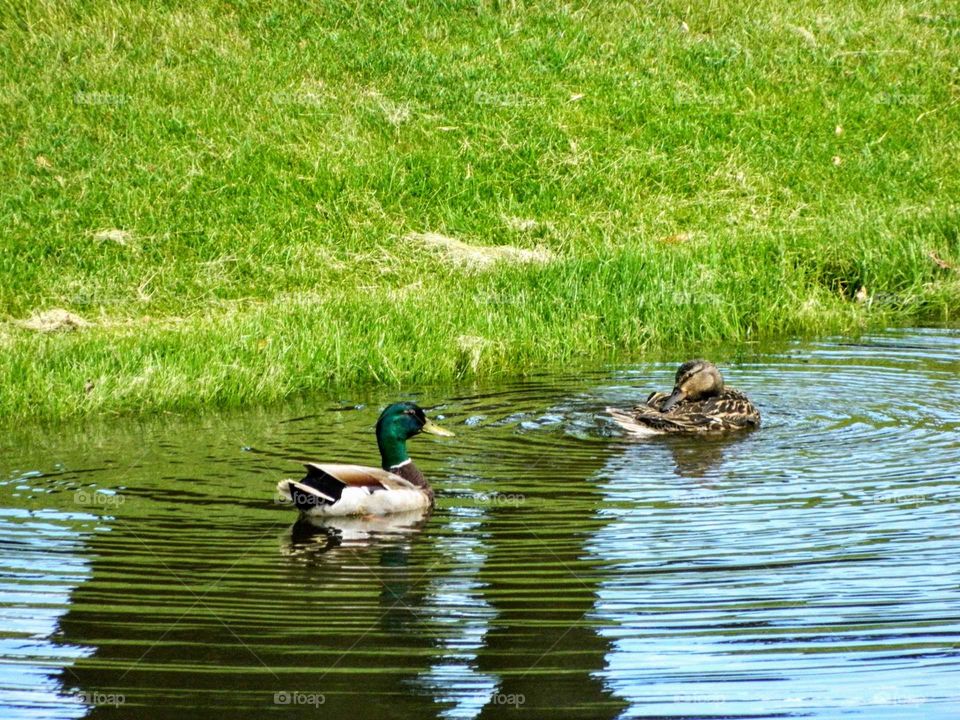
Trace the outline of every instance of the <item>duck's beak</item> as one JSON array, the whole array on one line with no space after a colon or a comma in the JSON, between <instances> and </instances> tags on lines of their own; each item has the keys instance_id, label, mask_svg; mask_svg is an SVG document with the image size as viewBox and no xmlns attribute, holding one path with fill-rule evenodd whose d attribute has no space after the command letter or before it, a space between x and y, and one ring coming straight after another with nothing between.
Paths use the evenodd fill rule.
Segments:
<instances>
[{"instance_id":1,"label":"duck's beak","mask_svg":"<svg viewBox=\"0 0 960 720\"><path fill-rule=\"evenodd\" d=\"M663 413L667 412L686 397L686 393L676 388L673 393L664 401L659 410Z\"/></svg>"},{"instance_id":2,"label":"duck's beak","mask_svg":"<svg viewBox=\"0 0 960 720\"><path fill-rule=\"evenodd\" d=\"M428 419L422 428L422 432L443 437L451 437L455 436L455 433L440 426Z\"/></svg>"}]
</instances>

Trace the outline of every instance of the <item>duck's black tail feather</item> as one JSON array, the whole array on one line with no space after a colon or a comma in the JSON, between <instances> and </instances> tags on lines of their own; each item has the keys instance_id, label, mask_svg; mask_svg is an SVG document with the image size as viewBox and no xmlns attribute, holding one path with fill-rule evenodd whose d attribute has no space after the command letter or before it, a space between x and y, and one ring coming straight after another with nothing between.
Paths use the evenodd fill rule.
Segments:
<instances>
[{"instance_id":1,"label":"duck's black tail feather","mask_svg":"<svg viewBox=\"0 0 960 720\"><path fill-rule=\"evenodd\" d=\"M340 500L345 485L333 476L313 466L308 466L307 475L300 481L287 480L281 481L278 485L278 490L280 494L291 501L297 509L303 512L308 512L313 508L332 505Z\"/></svg>"}]
</instances>

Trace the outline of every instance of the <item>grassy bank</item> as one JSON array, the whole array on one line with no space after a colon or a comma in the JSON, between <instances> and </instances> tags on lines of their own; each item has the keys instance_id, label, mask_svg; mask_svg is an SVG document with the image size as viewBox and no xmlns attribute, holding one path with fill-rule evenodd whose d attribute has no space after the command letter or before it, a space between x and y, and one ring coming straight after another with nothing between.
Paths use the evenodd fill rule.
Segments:
<instances>
[{"instance_id":1,"label":"grassy bank","mask_svg":"<svg viewBox=\"0 0 960 720\"><path fill-rule=\"evenodd\" d=\"M0 8L0 169L0 415L5 421L269 400L330 385L383 381L401 387L473 374L511 373L577 359L628 359L663 348L694 349L704 342L858 330L890 323L953 319L960 308L960 16L953 2L864 3L760 2L642 4L321 2L305 8L265 2L75 3L12 0Z\"/></svg>"}]
</instances>

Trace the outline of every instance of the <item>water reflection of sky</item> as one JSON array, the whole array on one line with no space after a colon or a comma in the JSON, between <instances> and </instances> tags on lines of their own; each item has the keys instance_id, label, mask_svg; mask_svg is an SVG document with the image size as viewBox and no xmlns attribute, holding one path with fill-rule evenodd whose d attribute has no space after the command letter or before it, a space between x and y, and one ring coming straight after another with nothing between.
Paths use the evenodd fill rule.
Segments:
<instances>
[{"instance_id":1,"label":"water reflection of sky","mask_svg":"<svg viewBox=\"0 0 960 720\"><path fill-rule=\"evenodd\" d=\"M338 546L325 537L293 538L289 518L269 502L279 468L320 448L336 457L369 443L371 410L309 416L301 423L247 414L182 431L180 420L159 423L150 441L111 430L98 439L96 455L137 458L91 468L86 434L63 443L64 452L35 451L31 467L47 467L53 454L73 457L73 471L13 473L0 483L0 714L4 718L108 718L111 708L93 706L78 694L127 683L145 707L180 719L214 698L237 717L259 717L277 689L329 690L328 718L369 710L377 700L353 695L358 677L373 695L388 693L398 716L457 718L534 716L537 707L578 703L584 717L788 715L949 718L960 708L960 571L955 528L960 527L960 419L952 390L960 373L960 338L949 333L921 332L847 344L813 342L729 367L730 384L747 388L765 413L762 431L731 440L627 442L599 414L604 405L634 401L639 389L668 379L673 369L660 365L501 388L489 395L466 393L443 409L464 428L450 445L417 444L417 459L438 482L439 509L418 529L344 526ZM102 515L73 511L77 489L105 494L122 487L127 504L101 505ZM526 696L527 707L493 706L496 696ZM316 426L342 428L318 439ZM183 579L210 604L201 608Z\"/></svg>"},{"instance_id":2,"label":"water reflection of sky","mask_svg":"<svg viewBox=\"0 0 960 720\"><path fill-rule=\"evenodd\" d=\"M459 507L452 510L443 551L449 571L431 581L427 606L438 635L438 657L427 672L417 680L420 687L428 690L442 707L441 718L466 719L476 717L497 691L499 679L476 668L477 653L483 646L490 622L497 613L484 599L478 573L485 560L479 529L483 520L482 508Z\"/></svg>"},{"instance_id":3,"label":"water reflection of sky","mask_svg":"<svg viewBox=\"0 0 960 720\"><path fill-rule=\"evenodd\" d=\"M941 390L950 367L924 372L902 367L896 373L851 361L851 354L878 362L877 351L856 347L817 384L822 367L784 361L773 375L762 366L739 370L765 413L765 429L724 448L711 444L705 463L690 465L698 447L681 440L624 443L597 475L607 501L599 512L611 520L590 543L590 551L615 563L598 591L595 618L613 647L601 676L631 705L625 717L654 715L733 716L769 714L955 717L960 698L957 652L945 648L943 638L960 636L960 591L955 543L941 541L947 528L958 527L956 409ZM811 353L819 361L836 359L834 350ZM909 364L909 354L898 348L896 361Z\"/></svg>"},{"instance_id":4,"label":"water reflection of sky","mask_svg":"<svg viewBox=\"0 0 960 720\"><path fill-rule=\"evenodd\" d=\"M84 543L75 530L75 523L95 523L97 518L87 515L52 512L32 512L11 508L0 508L0 652L0 692L5 720L24 718L79 718L85 715L87 709L81 698L64 694L54 672L88 654L89 648L56 642L58 620L68 607L72 590L89 576L89 563L84 556Z\"/></svg>"}]
</instances>

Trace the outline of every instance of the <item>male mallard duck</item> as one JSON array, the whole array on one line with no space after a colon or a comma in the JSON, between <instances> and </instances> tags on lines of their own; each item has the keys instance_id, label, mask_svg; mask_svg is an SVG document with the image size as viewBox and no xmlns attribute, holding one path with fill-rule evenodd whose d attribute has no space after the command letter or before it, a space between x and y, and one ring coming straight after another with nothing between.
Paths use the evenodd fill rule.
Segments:
<instances>
[{"instance_id":1,"label":"male mallard duck","mask_svg":"<svg viewBox=\"0 0 960 720\"><path fill-rule=\"evenodd\" d=\"M305 516L381 515L430 507L433 503L434 493L422 473L407 455L406 441L421 432L442 436L453 436L452 432L438 426L429 420L422 409L413 403L404 402L390 405L381 413L376 426L376 435L383 469L356 465L306 463L307 474L301 481L283 480L277 486L278 494L294 504Z\"/></svg>"},{"instance_id":2,"label":"male mallard duck","mask_svg":"<svg viewBox=\"0 0 960 720\"><path fill-rule=\"evenodd\" d=\"M737 430L759 427L761 421L759 412L745 394L731 388L725 388L723 379L717 367L706 360L696 359L682 364L677 371L672 394L653 392L644 403L629 411L607 408L608 412L621 427L634 435L647 435L667 433L698 433Z\"/></svg>"}]
</instances>

